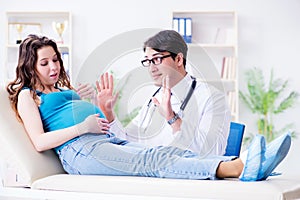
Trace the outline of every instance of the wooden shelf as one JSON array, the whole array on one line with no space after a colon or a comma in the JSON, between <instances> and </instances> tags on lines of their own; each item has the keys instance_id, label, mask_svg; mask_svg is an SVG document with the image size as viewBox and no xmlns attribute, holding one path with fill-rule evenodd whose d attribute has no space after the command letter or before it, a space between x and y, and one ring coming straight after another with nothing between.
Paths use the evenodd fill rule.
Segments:
<instances>
[{"instance_id":1,"label":"wooden shelf","mask_svg":"<svg viewBox=\"0 0 300 200\"><path fill-rule=\"evenodd\" d=\"M29 12L31 11L22 12L14 11L6 12L6 25L7 29L6 34L5 75L5 79L4 84L10 81L14 78L15 67L17 66L19 44L17 44L17 40L21 40L25 38L30 34L34 34L47 36L47 37L56 41L59 48L65 59L69 60L64 60L64 64L72 80L72 17L70 12L60 11L48 12L50 11ZM60 41L59 35L56 32L53 27L53 22L65 23L66 27L64 31L62 36L63 40L63 44L59 43ZM17 26L21 26L19 33L17 30Z\"/></svg>"},{"instance_id":2,"label":"wooden shelf","mask_svg":"<svg viewBox=\"0 0 300 200\"><path fill-rule=\"evenodd\" d=\"M205 77L206 81L216 85L219 89L224 90L227 95L232 114L232 121L238 121L239 114L238 105L238 40L237 13L234 11L216 11L178 10L172 12L172 18L187 18L192 20L192 43L188 43L190 53L188 58L196 59L200 57L197 61L198 69L196 69L197 73L205 71L204 74L209 77ZM217 78L216 75L211 73L217 73ZM214 71L210 73L210 75L208 71Z\"/></svg>"}]
</instances>

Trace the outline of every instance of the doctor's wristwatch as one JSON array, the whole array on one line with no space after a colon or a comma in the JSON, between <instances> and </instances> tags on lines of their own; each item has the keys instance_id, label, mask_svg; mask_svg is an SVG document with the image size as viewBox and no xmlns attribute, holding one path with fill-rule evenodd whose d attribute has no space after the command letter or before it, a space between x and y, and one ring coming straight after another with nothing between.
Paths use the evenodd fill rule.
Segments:
<instances>
[{"instance_id":1,"label":"doctor's wristwatch","mask_svg":"<svg viewBox=\"0 0 300 200\"><path fill-rule=\"evenodd\" d=\"M174 113L174 117L167 121L169 125L172 125L178 118L182 118L183 117L183 113L181 109L178 113L172 112Z\"/></svg>"}]
</instances>

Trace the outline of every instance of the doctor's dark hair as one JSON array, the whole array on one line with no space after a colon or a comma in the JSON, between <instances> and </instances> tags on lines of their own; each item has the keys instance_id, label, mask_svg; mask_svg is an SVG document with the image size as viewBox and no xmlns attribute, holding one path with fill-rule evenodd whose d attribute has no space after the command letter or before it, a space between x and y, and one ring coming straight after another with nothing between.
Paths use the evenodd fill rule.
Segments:
<instances>
[{"instance_id":1,"label":"doctor's dark hair","mask_svg":"<svg viewBox=\"0 0 300 200\"><path fill-rule=\"evenodd\" d=\"M164 52L166 51L171 53L173 60L174 60L178 53L182 53L184 58L183 66L184 65L185 66L186 65L186 61L188 48L182 36L177 32L173 30L164 30L159 32L155 35L151 37L146 41L144 43L143 49L144 53L147 47L151 48L156 51L159 52Z\"/></svg>"}]
</instances>

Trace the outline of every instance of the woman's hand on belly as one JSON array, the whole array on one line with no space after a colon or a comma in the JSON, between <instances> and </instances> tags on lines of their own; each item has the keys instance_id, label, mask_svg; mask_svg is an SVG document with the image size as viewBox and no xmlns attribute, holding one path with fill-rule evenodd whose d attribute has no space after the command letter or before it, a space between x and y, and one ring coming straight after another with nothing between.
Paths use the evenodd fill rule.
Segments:
<instances>
[{"instance_id":1,"label":"woman's hand on belly","mask_svg":"<svg viewBox=\"0 0 300 200\"><path fill-rule=\"evenodd\" d=\"M107 134L109 131L110 125L109 127L109 123L105 118L101 118L100 119L99 114L92 114L94 115L89 115L85 120L77 125L78 129L78 134L80 135L88 133L102 133Z\"/></svg>"}]
</instances>

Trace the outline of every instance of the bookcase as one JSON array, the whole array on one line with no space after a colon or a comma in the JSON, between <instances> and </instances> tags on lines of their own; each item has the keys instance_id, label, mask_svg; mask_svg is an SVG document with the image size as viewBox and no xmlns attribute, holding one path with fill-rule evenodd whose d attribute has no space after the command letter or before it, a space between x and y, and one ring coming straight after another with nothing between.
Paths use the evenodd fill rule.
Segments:
<instances>
[{"instance_id":1,"label":"bookcase","mask_svg":"<svg viewBox=\"0 0 300 200\"><path fill-rule=\"evenodd\" d=\"M238 121L238 47L238 30L237 13L234 11L173 11L172 16L172 28L182 34L185 39L188 38L186 41L189 47L187 63L187 70L196 76L201 77L204 81L209 82L225 92L232 114L232 121ZM181 19L188 20L189 23L185 24L176 23ZM183 35L184 33L192 34L190 35ZM187 27L183 28L182 25Z\"/></svg>"},{"instance_id":2,"label":"bookcase","mask_svg":"<svg viewBox=\"0 0 300 200\"><path fill-rule=\"evenodd\" d=\"M10 11L6 13L6 29L5 60L4 79L3 84L7 84L7 83L15 78L15 70L17 65L19 45L23 39L27 37L30 34L34 34L46 36L49 38L54 39L57 43L63 59L65 67L70 77L72 78L72 21L71 13L58 11L59 12L51 12L47 11L43 12L26 12Z\"/></svg>"}]
</instances>

